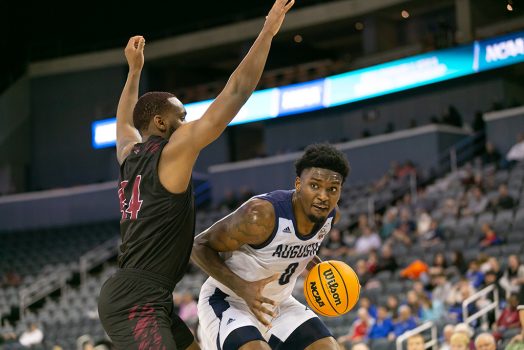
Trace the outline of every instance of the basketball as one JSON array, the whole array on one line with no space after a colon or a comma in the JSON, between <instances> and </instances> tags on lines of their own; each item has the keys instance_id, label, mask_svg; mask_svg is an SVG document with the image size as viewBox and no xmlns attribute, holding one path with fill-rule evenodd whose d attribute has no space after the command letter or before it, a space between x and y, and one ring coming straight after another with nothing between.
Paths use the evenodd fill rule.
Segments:
<instances>
[{"instance_id":1,"label":"basketball","mask_svg":"<svg viewBox=\"0 0 524 350\"><path fill-rule=\"evenodd\" d=\"M330 260L315 265L310 271L304 283L304 294L307 302L310 308L317 313L323 316L336 317L344 314L351 310L356 304L359 298L361 288L358 277L354 270L346 264L340 261Z\"/></svg>"}]
</instances>

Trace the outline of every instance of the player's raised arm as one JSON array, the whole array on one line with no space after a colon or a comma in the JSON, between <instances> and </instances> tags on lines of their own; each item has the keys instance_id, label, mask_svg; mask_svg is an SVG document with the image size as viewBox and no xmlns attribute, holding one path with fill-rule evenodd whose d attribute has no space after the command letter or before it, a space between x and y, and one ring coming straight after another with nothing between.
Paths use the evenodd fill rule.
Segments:
<instances>
[{"instance_id":1,"label":"player's raised arm","mask_svg":"<svg viewBox=\"0 0 524 350\"><path fill-rule=\"evenodd\" d=\"M265 65L273 37L277 34L289 9L293 6L295 0L276 0L267 17L264 25L256 40L245 57L230 77L226 85L222 91L199 120L182 126L173 136L174 139L182 137L187 140L187 145L194 152L198 152L217 138L236 115L251 95L259 81ZM181 135L184 128L185 130L184 136L176 135L180 131Z\"/></svg>"},{"instance_id":2,"label":"player's raised arm","mask_svg":"<svg viewBox=\"0 0 524 350\"><path fill-rule=\"evenodd\" d=\"M275 213L271 202L259 199L251 199L231 214L219 221L195 238L191 259L205 272L232 290L240 297L244 299L256 317L265 325L270 325L263 315L275 316L273 312L266 308L263 304L275 305L274 301L261 295L266 284L280 277L276 275L257 281L246 281L230 270L218 253L238 250L243 244L260 244L267 240L273 231L275 223Z\"/></svg>"},{"instance_id":3,"label":"player's raised arm","mask_svg":"<svg viewBox=\"0 0 524 350\"><path fill-rule=\"evenodd\" d=\"M116 137L117 159L120 165L124 161L134 144L143 141L139 132L134 126L133 121L133 110L138 99L138 92L140 76L144 63L144 53L145 39L141 36L135 36L130 38L125 50L125 54L129 68L128 76L119 101L117 111L117 133Z\"/></svg>"}]
</instances>

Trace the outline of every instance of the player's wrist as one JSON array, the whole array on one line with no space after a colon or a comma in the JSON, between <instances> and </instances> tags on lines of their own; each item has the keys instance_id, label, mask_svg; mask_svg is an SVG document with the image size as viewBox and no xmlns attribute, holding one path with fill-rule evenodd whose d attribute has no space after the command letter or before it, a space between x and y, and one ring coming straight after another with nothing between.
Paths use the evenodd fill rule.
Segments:
<instances>
[{"instance_id":1,"label":"player's wrist","mask_svg":"<svg viewBox=\"0 0 524 350\"><path fill-rule=\"evenodd\" d=\"M136 77L140 76L142 69L143 68L130 68L128 74L129 77Z\"/></svg>"}]
</instances>

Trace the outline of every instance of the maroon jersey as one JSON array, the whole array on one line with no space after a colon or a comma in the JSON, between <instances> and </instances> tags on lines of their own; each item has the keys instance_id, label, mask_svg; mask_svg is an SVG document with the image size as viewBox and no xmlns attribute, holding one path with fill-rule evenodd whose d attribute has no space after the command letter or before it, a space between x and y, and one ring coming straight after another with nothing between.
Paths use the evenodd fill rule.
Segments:
<instances>
[{"instance_id":1,"label":"maroon jersey","mask_svg":"<svg viewBox=\"0 0 524 350\"><path fill-rule=\"evenodd\" d=\"M121 166L118 194L119 195L121 216L120 227L122 243L119 254L118 263L120 268L130 268L153 272L162 275L176 283L182 278L187 267L194 239L195 221L194 197L191 181L185 192L178 194L172 194L161 184L158 175L158 165L161 153L168 141L158 136L150 136L147 142L136 144ZM174 172L172 176L178 175Z\"/></svg>"}]
</instances>

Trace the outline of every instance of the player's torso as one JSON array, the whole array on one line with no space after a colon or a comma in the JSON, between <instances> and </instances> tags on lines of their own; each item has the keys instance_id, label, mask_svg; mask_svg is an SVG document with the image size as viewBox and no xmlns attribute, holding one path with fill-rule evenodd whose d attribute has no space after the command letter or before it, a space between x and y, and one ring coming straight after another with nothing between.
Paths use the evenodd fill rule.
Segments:
<instances>
[{"instance_id":1,"label":"player's torso","mask_svg":"<svg viewBox=\"0 0 524 350\"><path fill-rule=\"evenodd\" d=\"M182 275L188 260L194 237L194 223L195 217L191 182L187 191L181 194L172 194L165 189L160 182L157 170L161 152L167 141L159 137L152 136L144 143L136 145L121 167L118 194L120 200L122 245L119 263L121 267L135 268L156 272L178 280ZM184 265L182 269L178 272L178 265Z\"/></svg>"},{"instance_id":2,"label":"player's torso","mask_svg":"<svg viewBox=\"0 0 524 350\"><path fill-rule=\"evenodd\" d=\"M278 273L279 279L267 285L263 293L274 300L283 300L291 294L297 278L304 270L309 262L317 253L324 238L330 230L334 216L334 212L330 214L326 221L317 229L305 236L298 233L291 202L292 191L278 191L257 197L271 201L274 207L276 217L275 228L271 237L260 246L243 245L240 249L225 256L228 267L237 274L246 280L253 281L262 279Z\"/></svg>"}]
</instances>

